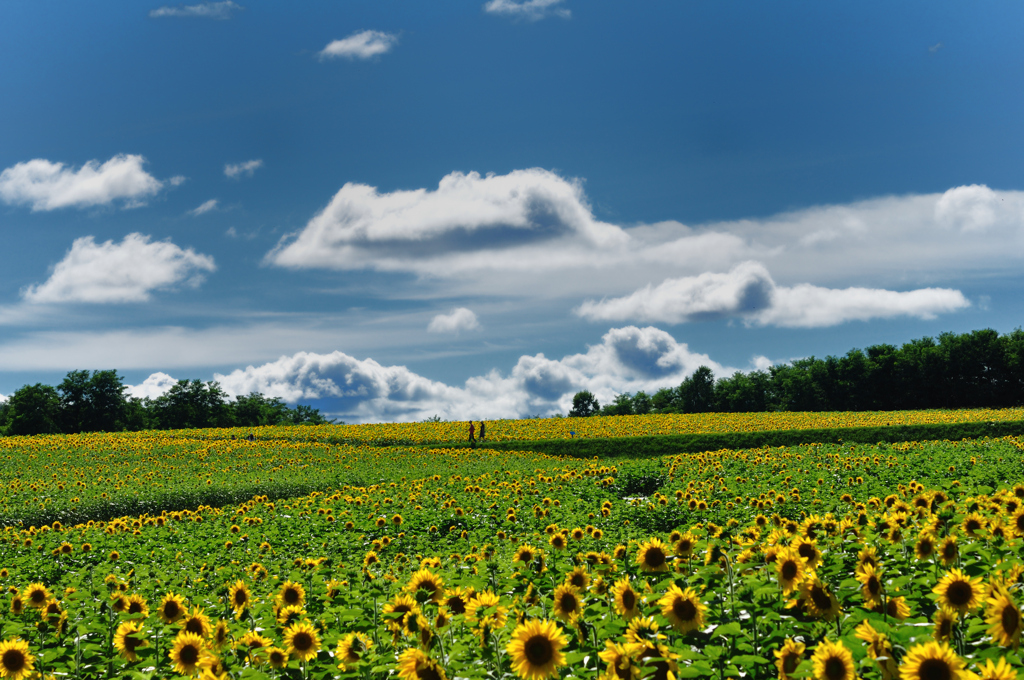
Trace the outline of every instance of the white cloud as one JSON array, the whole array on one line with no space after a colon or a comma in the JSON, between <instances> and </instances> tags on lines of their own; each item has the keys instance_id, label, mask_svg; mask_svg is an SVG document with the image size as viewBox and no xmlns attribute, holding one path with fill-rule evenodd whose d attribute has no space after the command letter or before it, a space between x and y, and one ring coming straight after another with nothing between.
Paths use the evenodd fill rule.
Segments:
<instances>
[{"instance_id":1,"label":"white cloud","mask_svg":"<svg viewBox=\"0 0 1024 680\"><path fill-rule=\"evenodd\" d=\"M91 235L76 239L63 259L55 266L49 279L42 284L29 286L23 293L25 300L32 303L84 302L97 303L141 302L148 300L152 291L171 287L177 284L198 285L203 279L203 272L212 272L216 268L212 257L197 253L191 249L183 249L168 241L152 242L149 236L133 233L126 236L120 244L109 241L97 244Z\"/></svg>"},{"instance_id":2,"label":"white cloud","mask_svg":"<svg viewBox=\"0 0 1024 680\"><path fill-rule=\"evenodd\" d=\"M244 8L230 0L224 0L219 2L206 2L193 5L165 6L151 10L149 14L150 18L177 17L195 17L222 20L229 19L234 12Z\"/></svg>"},{"instance_id":3,"label":"white cloud","mask_svg":"<svg viewBox=\"0 0 1024 680\"><path fill-rule=\"evenodd\" d=\"M2 404L8 401L9 397L2 394L0 394L0 404Z\"/></svg>"},{"instance_id":4,"label":"white cloud","mask_svg":"<svg viewBox=\"0 0 1024 680\"><path fill-rule=\"evenodd\" d=\"M342 57L350 59L367 59L387 53L396 44L398 39L396 35L374 30L364 30L352 34L348 37L330 42L319 54L321 60L325 59Z\"/></svg>"},{"instance_id":5,"label":"white cloud","mask_svg":"<svg viewBox=\"0 0 1024 680\"><path fill-rule=\"evenodd\" d=\"M427 327L427 332L442 333L457 333L463 330L475 330L481 328L476 313L465 307L454 308L449 314L438 314L431 320Z\"/></svg>"},{"instance_id":6,"label":"white cloud","mask_svg":"<svg viewBox=\"0 0 1024 680\"><path fill-rule=\"evenodd\" d=\"M230 178L235 179L239 178L243 176L252 177L255 171L263 166L263 162L260 158L236 164L225 164L224 171L225 175Z\"/></svg>"},{"instance_id":7,"label":"white cloud","mask_svg":"<svg viewBox=\"0 0 1024 680\"><path fill-rule=\"evenodd\" d=\"M661 329L630 327L608 330L600 344L589 347L585 353L567 356L555 361L542 355L522 356L506 376L495 371L468 379L460 388L422 377L403 366L385 366L372 359L358 359L339 351L327 354L300 352L268 363L213 376L230 395L243 395L254 391L292 403L314 399L332 399L342 420L372 422L399 420L419 420L436 414L446 419L512 418L533 413L567 413L574 395L578 390L589 389L605 402L617 394L677 385L700 365L708 365L718 375L729 375L734 369L725 368L706 355L695 353Z\"/></svg>"},{"instance_id":8,"label":"white cloud","mask_svg":"<svg viewBox=\"0 0 1024 680\"><path fill-rule=\"evenodd\" d=\"M98 160L91 160L76 170L62 163L56 163L43 159L35 159L6 168L0 175L0 199L11 205L30 205L33 211L45 211L68 207L82 208L122 201L125 207L144 206L144 200L158 193L164 184L143 170L144 158L140 155L121 154L101 164Z\"/></svg>"},{"instance_id":9,"label":"white cloud","mask_svg":"<svg viewBox=\"0 0 1024 680\"><path fill-rule=\"evenodd\" d=\"M571 11L561 6L564 0L490 0L483 6L486 12L534 21L539 20L549 15L557 16L568 19L571 15Z\"/></svg>"},{"instance_id":10,"label":"white cloud","mask_svg":"<svg viewBox=\"0 0 1024 680\"><path fill-rule=\"evenodd\" d=\"M780 286L795 287L804 284L834 288L901 289L935 287L948 279L1018 272L1024 264L1024 192L991 190L987 187L956 187L944 193L887 197L840 205L812 207L768 217L690 226L673 221L629 226L610 224L595 218L580 181L538 168L495 175L455 172L443 178L437 188L383 192L363 184L347 183L303 229L282 239L266 257L266 263L287 267L412 273L420 278L420 295L442 297L506 295L511 291L525 299L596 299L626 295L651 282L725 271L751 260L764 263Z\"/></svg>"},{"instance_id":11,"label":"white cloud","mask_svg":"<svg viewBox=\"0 0 1024 680\"><path fill-rule=\"evenodd\" d=\"M205 213L216 209L218 205L218 199L211 199L206 201L196 208L188 212L193 216L199 216Z\"/></svg>"},{"instance_id":12,"label":"white cloud","mask_svg":"<svg viewBox=\"0 0 1024 680\"><path fill-rule=\"evenodd\" d=\"M588 300L575 310L575 314L591 320L681 323L729 317L742 319L747 325L771 325L787 327L819 327L835 325L849 321L906 316L929 319L939 314L963 309L971 305L959 290L931 288L900 292L878 289L859 288L833 289L804 284L793 287L778 286L762 263L745 262L724 273L704 273L696 276L667 279L657 286L648 285L627 296L598 301Z\"/></svg>"},{"instance_id":13,"label":"white cloud","mask_svg":"<svg viewBox=\"0 0 1024 680\"><path fill-rule=\"evenodd\" d=\"M149 398L154 399L166 393L176 384L177 380L166 373L158 372L151 375L138 385L126 385L128 396L141 399Z\"/></svg>"},{"instance_id":14,"label":"white cloud","mask_svg":"<svg viewBox=\"0 0 1024 680\"><path fill-rule=\"evenodd\" d=\"M471 265L472 269L508 266L509 260L498 253L523 242L569 239L577 246L596 248L619 244L627 237L620 228L595 221L583 197L581 184L539 168L496 175L452 173L443 178L434 192L423 189L380 194L375 187L347 182L321 213L314 217L300 233L286 236L266 258L273 264L294 268L315 267L339 269L372 268L401 271L443 258L459 269L459 255L479 256L495 250L495 258L482 257Z\"/></svg>"}]
</instances>

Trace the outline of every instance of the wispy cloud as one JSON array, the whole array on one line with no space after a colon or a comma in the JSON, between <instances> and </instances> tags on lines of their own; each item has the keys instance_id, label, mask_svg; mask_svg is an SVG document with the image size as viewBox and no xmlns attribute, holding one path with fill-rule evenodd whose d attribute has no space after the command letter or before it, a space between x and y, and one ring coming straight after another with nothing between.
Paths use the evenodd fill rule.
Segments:
<instances>
[{"instance_id":1,"label":"wispy cloud","mask_svg":"<svg viewBox=\"0 0 1024 680\"><path fill-rule=\"evenodd\" d=\"M150 11L148 15L152 18L179 17L194 17L221 20L229 19L234 12L245 9L231 0L224 0L219 2L206 2L193 5L164 6Z\"/></svg>"},{"instance_id":2,"label":"wispy cloud","mask_svg":"<svg viewBox=\"0 0 1024 680\"><path fill-rule=\"evenodd\" d=\"M226 176L233 179L237 179L243 176L252 177L255 171L265 165L261 159L256 159L234 164L225 164L224 171Z\"/></svg>"},{"instance_id":3,"label":"wispy cloud","mask_svg":"<svg viewBox=\"0 0 1024 680\"><path fill-rule=\"evenodd\" d=\"M152 242L150 237L137 233L128 234L120 243L109 241L97 244L91 235L76 239L64 258L55 266L49 279L42 284L30 286L22 292L23 298L29 303L61 303L65 302L110 303L143 302L149 299L152 292L179 284L194 286L202 282L204 273L216 270L213 258L190 249L183 249L168 241Z\"/></svg>"},{"instance_id":4,"label":"wispy cloud","mask_svg":"<svg viewBox=\"0 0 1024 680\"><path fill-rule=\"evenodd\" d=\"M165 185L143 169L145 159L140 155L117 155L102 164L97 160L91 160L78 169L44 159L35 159L17 164L0 172L0 199L9 204L31 206L33 211L47 211L69 207L84 208L121 202L124 207L135 207L143 205L145 200L159 192ZM165 183L177 186L185 178L175 177Z\"/></svg>"},{"instance_id":5,"label":"wispy cloud","mask_svg":"<svg viewBox=\"0 0 1024 680\"><path fill-rule=\"evenodd\" d=\"M396 44L398 39L396 35L384 32L372 30L365 30L354 33L346 38L332 41L319 53L321 60L330 58L367 59L387 53Z\"/></svg>"},{"instance_id":6,"label":"wispy cloud","mask_svg":"<svg viewBox=\"0 0 1024 680\"><path fill-rule=\"evenodd\" d=\"M479 321L475 313L466 307L454 308L449 314L439 314L433 317L427 327L427 332L440 333L456 333L466 330L476 330L480 328Z\"/></svg>"},{"instance_id":7,"label":"wispy cloud","mask_svg":"<svg viewBox=\"0 0 1024 680\"><path fill-rule=\"evenodd\" d=\"M211 199L206 201L194 209L189 211L190 215L197 217L203 214L211 211L217 209L218 205L218 199Z\"/></svg>"},{"instance_id":8,"label":"wispy cloud","mask_svg":"<svg viewBox=\"0 0 1024 680\"><path fill-rule=\"evenodd\" d=\"M576 315L595 321L630 321L670 323L674 324L723 318L738 318L748 325L810 328L832 326L850 321L903 316L930 319L938 314L962 310L971 305L959 290L928 288L902 292L857 287L834 289L804 284L791 287L777 286L762 263L746 262L725 273L706 273L696 276L667 279L657 286L646 286L627 296L598 301L588 300L575 310Z\"/></svg>"},{"instance_id":9,"label":"wispy cloud","mask_svg":"<svg viewBox=\"0 0 1024 680\"><path fill-rule=\"evenodd\" d=\"M571 15L570 10L562 6L564 0L490 0L483 6L486 12L535 22L548 16L557 16L568 19Z\"/></svg>"}]
</instances>

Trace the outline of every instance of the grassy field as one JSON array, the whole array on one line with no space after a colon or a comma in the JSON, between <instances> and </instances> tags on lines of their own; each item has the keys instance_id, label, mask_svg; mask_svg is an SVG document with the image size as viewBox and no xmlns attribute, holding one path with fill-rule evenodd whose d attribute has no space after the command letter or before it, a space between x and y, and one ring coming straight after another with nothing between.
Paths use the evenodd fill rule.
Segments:
<instances>
[{"instance_id":1,"label":"grassy field","mask_svg":"<svg viewBox=\"0 0 1024 680\"><path fill-rule=\"evenodd\" d=\"M703 451L658 456L564 457L535 452L417 446L352 446L326 428L292 428L248 442L217 431L4 439L0 453L0 504L3 514L0 584L8 589L0 626L0 676L80 678L194 676L244 678L530 678L809 677L830 678L1016 678L1024 666L1018 653L1024 524L1024 439L1013 437L880 444L836 443ZM600 419L593 430L620 437L664 428L663 416ZM380 427L366 442L444 435L446 423ZM537 440L543 424L534 420L521 433ZM805 414L804 424L819 423L837 414ZM934 415L887 414L908 423Z\"/></svg>"}]
</instances>

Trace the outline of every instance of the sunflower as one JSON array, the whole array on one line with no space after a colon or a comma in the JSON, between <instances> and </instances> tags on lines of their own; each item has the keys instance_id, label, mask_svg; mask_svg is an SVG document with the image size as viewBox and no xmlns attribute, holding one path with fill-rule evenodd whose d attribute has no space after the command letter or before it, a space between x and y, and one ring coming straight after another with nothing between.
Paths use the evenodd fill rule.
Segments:
<instances>
[{"instance_id":1,"label":"sunflower","mask_svg":"<svg viewBox=\"0 0 1024 680\"><path fill-rule=\"evenodd\" d=\"M911 612L904 596L891 596L887 598L884 610L880 602L872 609L877 613L882 613L901 622L910 616Z\"/></svg>"},{"instance_id":2,"label":"sunflower","mask_svg":"<svg viewBox=\"0 0 1024 680\"><path fill-rule=\"evenodd\" d=\"M138 660L136 650L148 646L148 643L143 636L143 623L136 621L125 621L120 624L116 630L113 641L114 647L123 658L130 662L134 662Z\"/></svg>"},{"instance_id":3,"label":"sunflower","mask_svg":"<svg viewBox=\"0 0 1024 680\"><path fill-rule=\"evenodd\" d=\"M414 648L403 651L398 659L398 675L401 680L447 680L447 676L443 668L424 651Z\"/></svg>"},{"instance_id":4,"label":"sunflower","mask_svg":"<svg viewBox=\"0 0 1024 680\"><path fill-rule=\"evenodd\" d=\"M397 634L405 627L405 618L411 614L418 614L420 610L418 603L412 598L407 595L398 595L390 602L386 603L383 607L383 613L389 628Z\"/></svg>"},{"instance_id":5,"label":"sunflower","mask_svg":"<svg viewBox=\"0 0 1024 680\"><path fill-rule=\"evenodd\" d=\"M957 611L944 607L939 607L933 615L934 628L933 637L938 642L948 642L951 637L953 629L957 619Z\"/></svg>"},{"instance_id":6,"label":"sunflower","mask_svg":"<svg viewBox=\"0 0 1024 680\"><path fill-rule=\"evenodd\" d=\"M1011 521L1011 526L1014 532L1018 536L1024 536L1024 507L1020 507L1012 516Z\"/></svg>"},{"instance_id":7,"label":"sunflower","mask_svg":"<svg viewBox=\"0 0 1024 680\"><path fill-rule=\"evenodd\" d=\"M127 606L124 611L129 617L145 619L149 614L149 608L146 599L141 595L136 593L131 595L127 598Z\"/></svg>"},{"instance_id":8,"label":"sunflower","mask_svg":"<svg viewBox=\"0 0 1024 680\"><path fill-rule=\"evenodd\" d=\"M512 668L521 679L528 680L543 680L557 674L559 668L565 664L565 658L561 651L569 641L553 620L530 620L516 627L506 648L506 652L510 655Z\"/></svg>"},{"instance_id":9,"label":"sunflower","mask_svg":"<svg viewBox=\"0 0 1024 680\"><path fill-rule=\"evenodd\" d=\"M599 658L605 661L607 665L606 673L602 677L606 680L633 680L640 675L641 669L637 662L639 653L644 646L634 643L615 643L611 640L605 640L605 649L598 654Z\"/></svg>"},{"instance_id":10,"label":"sunflower","mask_svg":"<svg viewBox=\"0 0 1024 680\"><path fill-rule=\"evenodd\" d=\"M877 553L877 549L873 546L866 546L858 552L858 569L862 569L865 565L870 564L874 566L880 566L880 564Z\"/></svg>"},{"instance_id":11,"label":"sunflower","mask_svg":"<svg viewBox=\"0 0 1024 680\"><path fill-rule=\"evenodd\" d=\"M336 649L335 658L338 663L339 668L344 672L352 665L361 662L363 657L373 646L373 641L366 635L360 632L357 632L348 634L339 641Z\"/></svg>"},{"instance_id":12,"label":"sunflower","mask_svg":"<svg viewBox=\"0 0 1024 680\"><path fill-rule=\"evenodd\" d=\"M513 558L513 562L522 562L528 565L533 562L534 558L537 556L539 551L534 547L528 544L523 544L518 547Z\"/></svg>"},{"instance_id":13,"label":"sunflower","mask_svg":"<svg viewBox=\"0 0 1024 680\"><path fill-rule=\"evenodd\" d=\"M184 599L182 596L169 592L163 598L158 608L158 615L163 622L169 624L174 623L184 616L187 610Z\"/></svg>"},{"instance_id":14,"label":"sunflower","mask_svg":"<svg viewBox=\"0 0 1024 680\"><path fill-rule=\"evenodd\" d=\"M805 563L797 551L790 547L777 551L775 558L775 567L780 586L787 595L797 588L805 573Z\"/></svg>"},{"instance_id":15,"label":"sunflower","mask_svg":"<svg viewBox=\"0 0 1024 680\"><path fill-rule=\"evenodd\" d=\"M563 584L556 587L553 597L554 601L552 612L560 619L567 622L574 614L579 615L582 611L581 599L579 590L572 586L567 584Z\"/></svg>"},{"instance_id":16,"label":"sunflower","mask_svg":"<svg viewBox=\"0 0 1024 680\"><path fill-rule=\"evenodd\" d=\"M553 548L557 550L564 550L567 545L564 534L559 533L553 533L549 539L549 545Z\"/></svg>"},{"instance_id":17,"label":"sunflower","mask_svg":"<svg viewBox=\"0 0 1024 680\"><path fill-rule=\"evenodd\" d=\"M230 642L230 631L228 623L221 618L214 627L211 637L210 642L212 646L218 649L222 648Z\"/></svg>"},{"instance_id":18,"label":"sunflower","mask_svg":"<svg viewBox=\"0 0 1024 680\"><path fill-rule=\"evenodd\" d=\"M926 560L936 553L935 536L929 531L922 531L919 535L915 547L915 554L918 560Z\"/></svg>"},{"instance_id":19,"label":"sunflower","mask_svg":"<svg viewBox=\"0 0 1024 680\"><path fill-rule=\"evenodd\" d=\"M283 584L276 598L279 607L296 606L301 606L305 603L306 597L305 588L299 583L289 580Z\"/></svg>"},{"instance_id":20,"label":"sunflower","mask_svg":"<svg viewBox=\"0 0 1024 680\"><path fill-rule=\"evenodd\" d=\"M21 595L16 594L11 598L10 610L12 614L16 615L20 615L24 610L24 601Z\"/></svg>"},{"instance_id":21,"label":"sunflower","mask_svg":"<svg viewBox=\"0 0 1024 680\"><path fill-rule=\"evenodd\" d=\"M945 643L932 642L912 646L904 657L900 670L902 680L930 680L934 678L941 678L949 680L967 679L967 674L964 670L962 661L952 649Z\"/></svg>"},{"instance_id":22,"label":"sunflower","mask_svg":"<svg viewBox=\"0 0 1024 680\"><path fill-rule=\"evenodd\" d=\"M840 611L839 603L835 595L813 572L809 572L807 576L800 585L800 594L809 614L817 618L823 618L829 621L833 620Z\"/></svg>"},{"instance_id":23,"label":"sunflower","mask_svg":"<svg viewBox=\"0 0 1024 680\"><path fill-rule=\"evenodd\" d=\"M574 587L580 590L586 590L590 583L590 576L584 566L577 566L565 576L565 583Z\"/></svg>"},{"instance_id":24,"label":"sunflower","mask_svg":"<svg viewBox=\"0 0 1024 680\"><path fill-rule=\"evenodd\" d=\"M677 585L673 584L658 602L661 608L662 613L671 623L678 632L685 633L702 628L704 621L704 613L707 608L701 601L697 592L690 588L683 591Z\"/></svg>"},{"instance_id":25,"label":"sunflower","mask_svg":"<svg viewBox=\"0 0 1024 680\"><path fill-rule=\"evenodd\" d=\"M263 654L265 650L273 646L273 640L254 631L249 631L239 639L238 646L246 651L253 662L258 662L263 658Z\"/></svg>"},{"instance_id":26,"label":"sunflower","mask_svg":"<svg viewBox=\"0 0 1024 680\"><path fill-rule=\"evenodd\" d=\"M853 680L855 676L852 654L840 640L835 642L824 640L818 644L812 657L814 677L818 680Z\"/></svg>"},{"instance_id":27,"label":"sunflower","mask_svg":"<svg viewBox=\"0 0 1024 680\"><path fill-rule=\"evenodd\" d=\"M865 607L870 609L881 605L881 598L883 591L883 584L880 568L869 564L855 574L856 578L861 584L861 593L865 603Z\"/></svg>"},{"instance_id":28,"label":"sunflower","mask_svg":"<svg viewBox=\"0 0 1024 680\"><path fill-rule=\"evenodd\" d=\"M1000 589L995 589L991 597L986 600L987 607L985 616L986 622L990 624L989 633L1001 646L1016 648L1019 643L1021 628L1021 615L1020 610L1007 591Z\"/></svg>"},{"instance_id":29,"label":"sunflower","mask_svg":"<svg viewBox=\"0 0 1024 680\"><path fill-rule=\"evenodd\" d=\"M6 680L21 680L32 675L34 670L35 657L30 653L28 642L20 639L17 638L0 643L0 676Z\"/></svg>"},{"instance_id":30,"label":"sunflower","mask_svg":"<svg viewBox=\"0 0 1024 680\"><path fill-rule=\"evenodd\" d=\"M864 620L856 629L856 637L868 644L867 655L874 660L884 680L895 680L898 676L898 668L893 657L894 650L886 635L880 633L873 628L868 620Z\"/></svg>"},{"instance_id":31,"label":"sunflower","mask_svg":"<svg viewBox=\"0 0 1024 680\"><path fill-rule=\"evenodd\" d=\"M695 548L696 538L689 532L681 535L680 538L674 541L673 548L675 555L679 557L688 559L692 557Z\"/></svg>"},{"instance_id":32,"label":"sunflower","mask_svg":"<svg viewBox=\"0 0 1024 680\"><path fill-rule=\"evenodd\" d=\"M981 577L972 578L957 568L945 573L933 590L938 597L939 605L943 607L949 607L958 611L961 615L965 615L979 606L982 592Z\"/></svg>"},{"instance_id":33,"label":"sunflower","mask_svg":"<svg viewBox=\"0 0 1024 680\"><path fill-rule=\"evenodd\" d=\"M181 631L174 640L173 646L168 655L173 662L175 672L182 675L189 675L195 672L201 659L204 648L203 639L198 635L185 631Z\"/></svg>"},{"instance_id":34,"label":"sunflower","mask_svg":"<svg viewBox=\"0 0 1024 680\"><path fill-rule=\"evenodd\" d=\"M987 520L977 512L973 512L965 517L961 525L965 533L973 538L978 537L984 530L987 525Z\"/></svg>"},{"instance_id":35,"label":"sunflower","mask_svg":"<svg viewBox=\"0 0 1024 680\"><path fill-rule=\"evenodd\" d=\"M414 596L421 590L427 593L426 598L436 603L440 602L444 592L443 587L444 581L440 576L436 575L427 569L420 569L412 575L405 589Z\"/></svg>"},{"instance_id":36,"label":"sunflower","mask_svg":"<svg viewBox=\"0 0 1024 680\"><path fill-rule=\"evenodd\" d=\"M466 619L479 625L487 625L492 628L502 628L507 620L507 607L500 606L500 596L489 590L478 593L466 606Z\"/></svg>"},{"instance_id":37,"label":"sunflower","mask_svg":"<svg viewBox=\"0 0 1024 680\"><path fill-rule=\"evenodd\" d=\"M778 676L780 680L790 680L790 674L794 672L802 660L805 649L805 645L792 639L786 639L782 648L773 652L776 659L775 664L779 672Z\"/></svg>"},{"instance_id":38,"label":"sunflower","mask_svg":"<svg viewBox=\"0 0 1024 680\"><path fill-rule=\"evenodd\" d=\"M998 663L993 663L992 659L987 659L984 665L978 667L979 672L975 677L979 680L1017 680L1018 675L1015 669L1006 661L1005 657L1000 657Z\"/></svg>"},{"instance_id":39,"label":"sunflower","mask_svg":"<svg viewBox=\"0 0 1024 680\"><path fill-rule=\"evenodd\" d=\"M657 537L655 537L639 545L635 563L645 572L660 572L668 570L668 557L669 553L668 546Z\"/></svg>"},{"instance_id":40,"label":"sunflower","mask_svg":"<svg viewBox=\"0 0 1024 680\"><path fill-rule=\"evenodd\" d=\"M616 612L628 621L640 613L640 597L636 591L632 588L627 577L624 577L616 582L612 588L611 592L614 598L614 605Z\"/></svg>"},{"instance_id":41,"label":"sunflower","mask_svg":"<svg viewBox=\"0 0 1024 680\"><path fill-rule=\"evenodd\" d=\"M286 626L291 624L305 616L306 612L304 607L298 606L287 606L278 609L275 618L281 626Z\"/></svg>"},{"instance_id":42,"label":"sunflower","mask_svg":"<svg viewBox=\"0 0 1024 680\"><path fill-rule=\"evenodd\" d=\"M213 629L207 616L201 607L195 606L190 612L186 612L179 622L182 630L196 634L204 638L209 637Z\"/></svg>"},{"instance_id":43,"label":"sunflower","mask_svg":"<svg viewBox=\"0 0 1024 680\"><path fill-rule=\"evenodd\" d=\"M672 680L678 671L678 665L676 661L677 655L672 653L666 645L648 642L640 644L639 661L644 666L643 676L650 680Z\"/></svg>"},{"instance_id":44,"label":"sunflower","mask_svg":"<svg viewBox=\"0 0 1024 680\"><path fill-rule=\"evenodd\" d=\"M290 657L289 652L276 646L271 646L265 650L265 655L268 663L275 669L281 669L286 667Z\"/></svg>"},{"instance_id":45,"label":"sunflower","mask_svg":"<svg viewBox=\"0 0 1024 680\"><path fill-rule=\"evenodd\" d=\"M938 548L938 552L944 565L948 566L956 562L959 555L959 551L957 543L957 537L954 535L949 535L942 540Z\"/></svg>"},{"instance_id":46,"label":"sunflower","mask_svg":"<svg viewBox=\"0 0 1024 680\"><path fill-rule=\"evenodd\" d=\"M22 594L22 598L29 607L41 609L52 599L52 595L45 585L37 582L29 585Z\"/></svg>"},{"instance_id":47,"label":"sunflower","mask_svg":"<svg viewBox=\"0 0 1024 680\"><path fill-rule=\"evenodd\" d=\"M646 644L652 642L657 643L665 639L664 635L658 633L659 626L652 616L646 617L637 617L631 620L625 634L628 641L637 643Z\"/></svg>"},{"instance_id":48,"label":"sunflower","mask_svg":"<svg viewBox=\"0 0 1024 680\"><path fill-rule=\"evenodd\" d=\"M808 569L813 569L821 562L822 556L821 552L817 545L817 541L798 537L793 542L793 546L804 560Z\"/></svg>"},{"instance_id":49,"label":"sunflower","mask_svg":"<svg viewBox=\"0 0 1024 680\"><path fill-rule=\"evenodd\" d=\"M234 584L229 587L229 602L231 607L235 612L236 618L240 618L244 612L251 604L252 597L251 592L245 583L239 579Z\"/></svg>"},{"instance_id":50,"label":"sunflower","mask_svg":"<svg viewBox=\"0 0 1024 680\"><path fill-rule=\"evenodd\" d=\"M451 588L446 590L442 599L445 606L454 614L464 614L466 610L466 605L475 595L475 590L471 587L465 589L462 587Z\"/></svg>"},{"instance_id":51,"label":"sunflower","mask_svg":"<svg viewBox=\"0 0 1024 680\"><path fill-rule=\"evenodd\" d=\"M307 661L316 656L321 646L321 642L315 629L307 620L290 626L284 630L284 643L289 654L303 661Z\"/></svg>"}]
</instances>

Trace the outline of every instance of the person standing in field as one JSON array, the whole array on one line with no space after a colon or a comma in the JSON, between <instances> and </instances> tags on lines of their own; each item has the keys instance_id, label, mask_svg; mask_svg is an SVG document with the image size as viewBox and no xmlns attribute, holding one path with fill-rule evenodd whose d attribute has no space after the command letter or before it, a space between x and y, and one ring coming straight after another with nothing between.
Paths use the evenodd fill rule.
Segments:
<instances>
[{"instance_id":1,"label":"person standing in field","mask_svg":"<svg viewBox=\"0 0 1024 680\"><path fill-rule=\"evenodd\" d=\"M479 439L481 442L485 440L485 422L481 420L479 434Z\"/></svg>"},{"instance_id":2,"label":"person standing in field","mask_svg":"<svg viewBox=\"0 0 1024 680\"><path fill-rule=\"evenodd\" d=\"M475 427L473 421L470 421L469 426L469 440L471 443L475 442Z\"/></svg>"}]
</instances>

